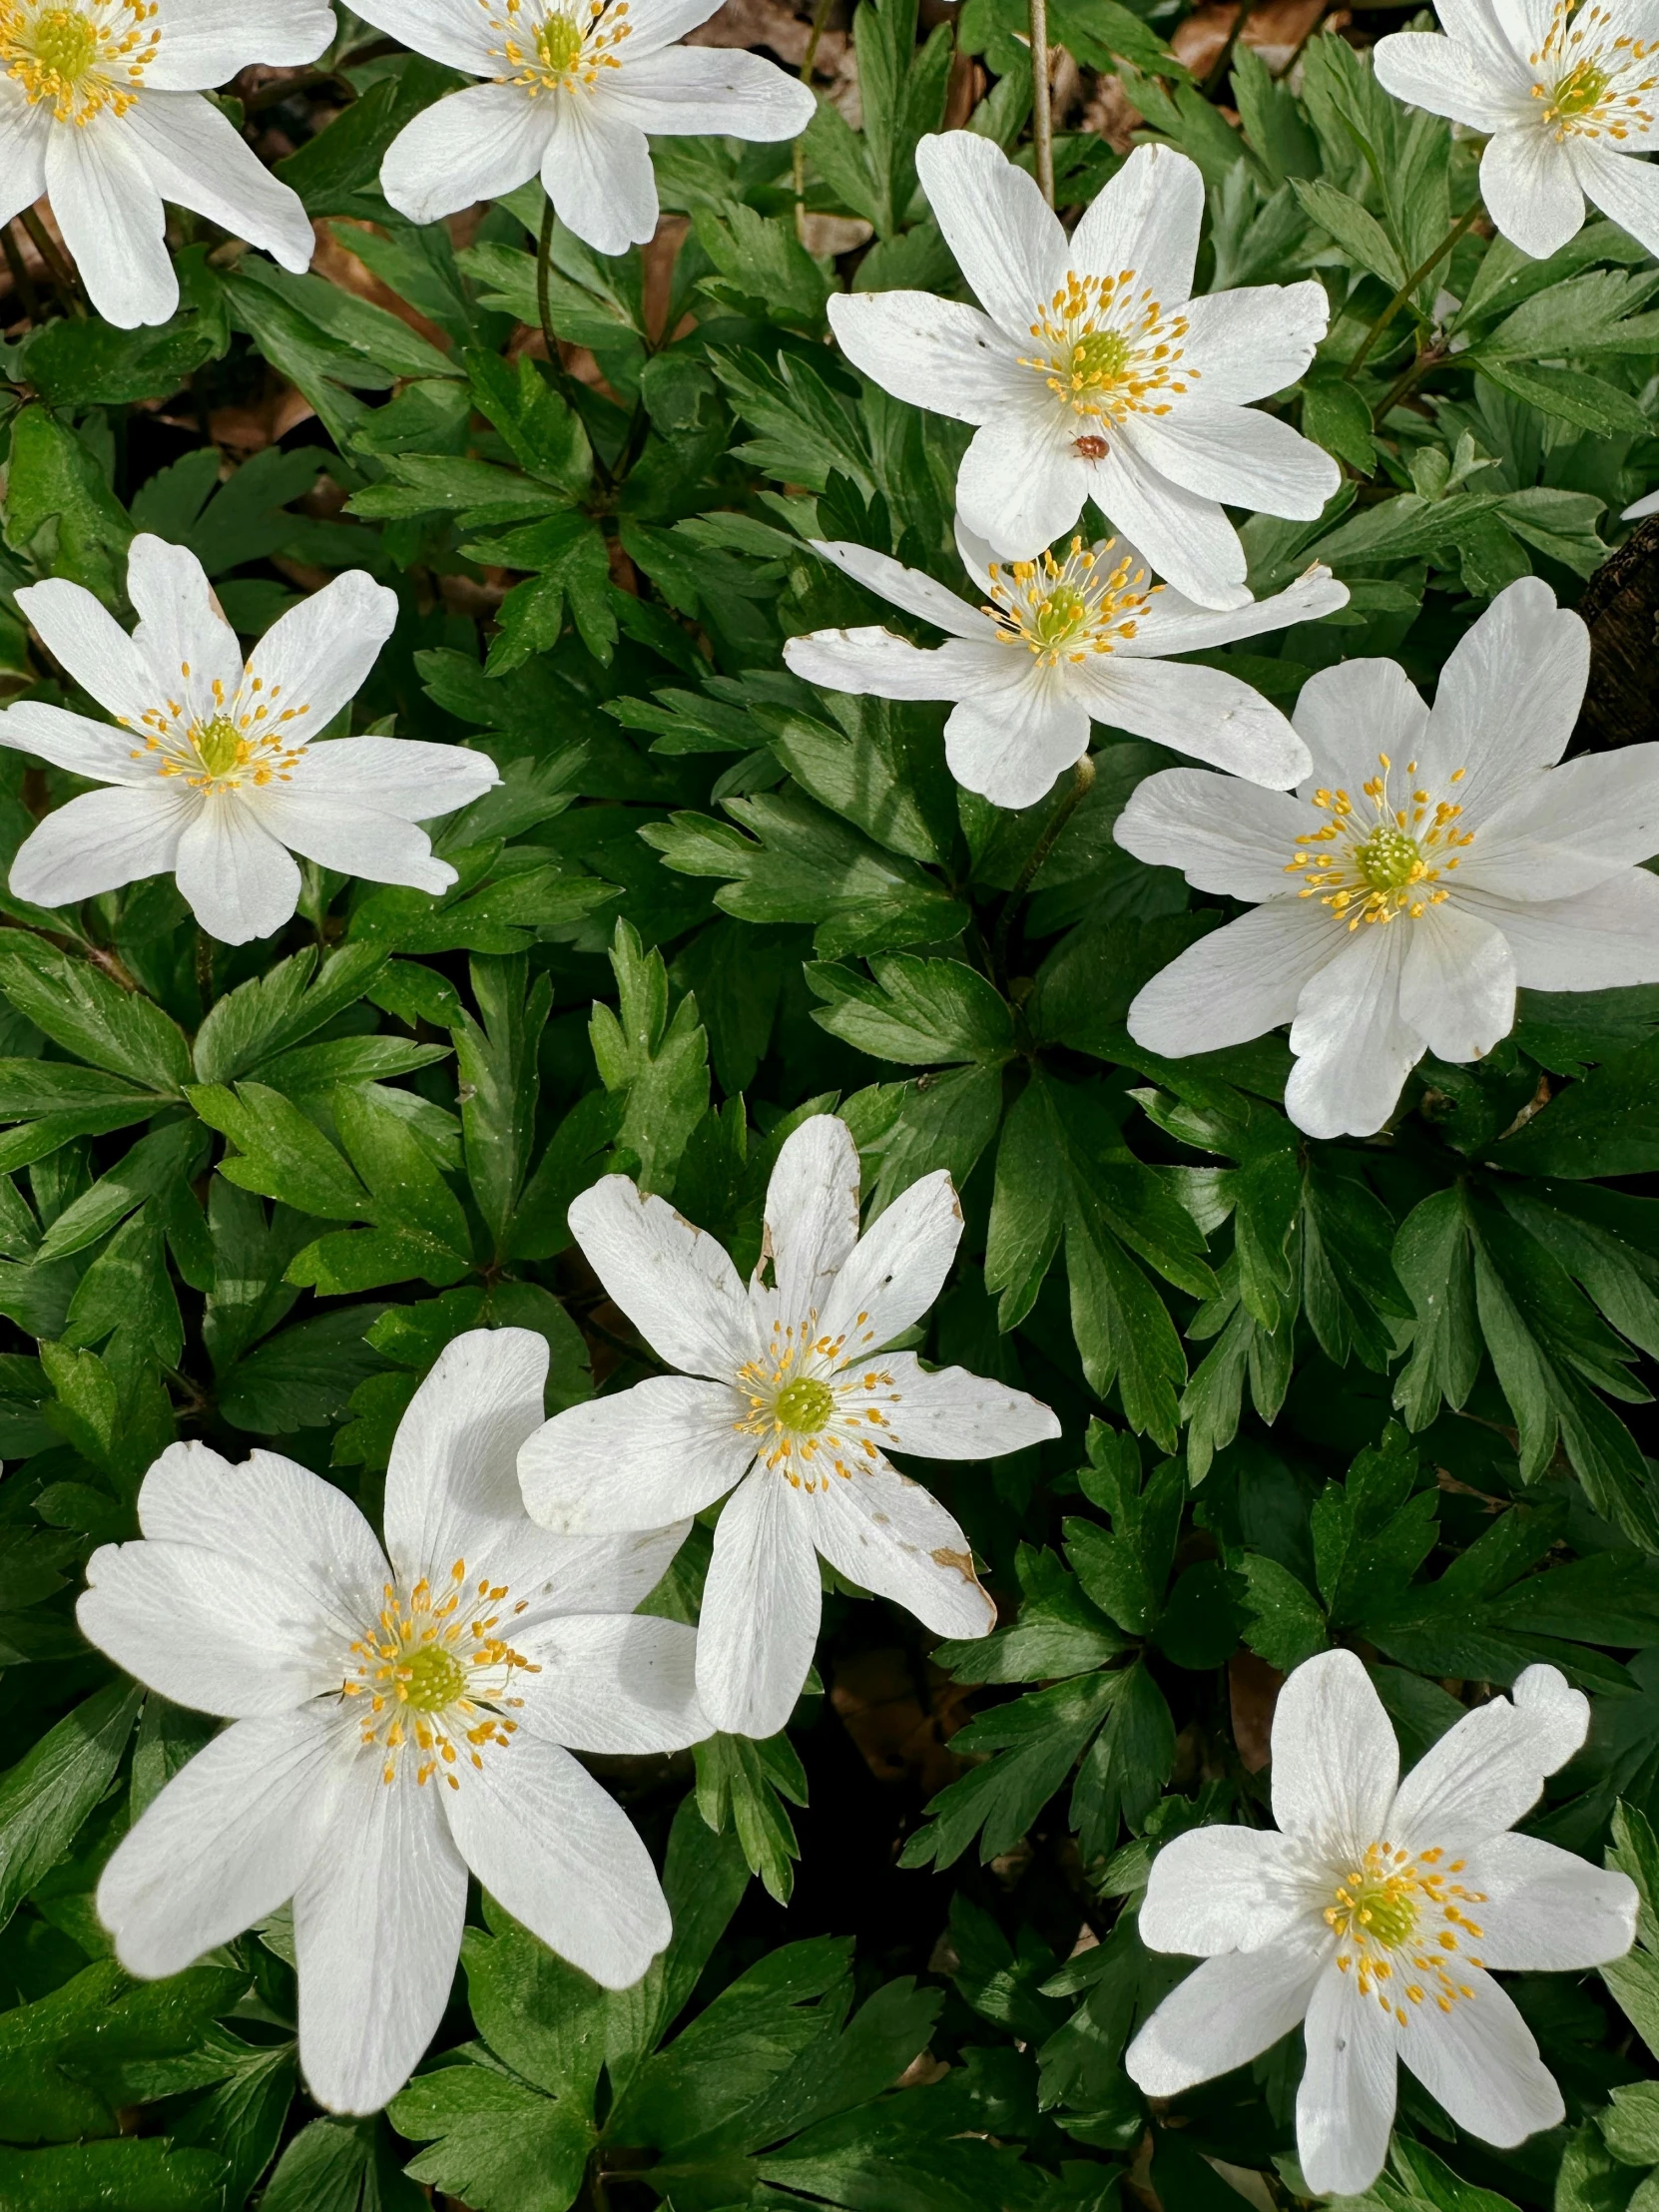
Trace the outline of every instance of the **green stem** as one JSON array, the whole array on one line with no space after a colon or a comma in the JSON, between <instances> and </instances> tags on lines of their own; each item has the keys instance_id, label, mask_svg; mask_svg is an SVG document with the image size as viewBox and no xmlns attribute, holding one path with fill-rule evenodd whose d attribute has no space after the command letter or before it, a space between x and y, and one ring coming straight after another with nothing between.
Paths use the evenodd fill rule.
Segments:
<instances>
[{"instance_id":1,"label":"green stem","mask_svg":"<svg viewBox=\"0 0 1659 2212\"><path fill-rule=\"evenodd\" d=\"M802 65L798 74L801 82L811 87L817 54L828 19L831 0L818 0ZM797 238L805 240L805 155L803 138L797 137L793 152L793 179Z\"/></svg>"},{"instance_id":2,"label":"green stem","mask_svg":"<svg viewBox=\"0 0 1659 2212\"><path fill-rule=\"evenodd\" d=\"M75 273L66 256L51 238L35 209L31 207L21 213L21 221L70 312L79 318L85 318L87 311Z\"/></svg>"},{"instance_id":3,"label":"green stem","mask_svg":"<svg viewBox=\"0 0 1659 2212\"><path fill-rule=\"evenodd\" d=\"M1437 344L1420 351L1395 381L1374 412L1373 419L1374 427L1381 428L1390 410L1405 396L1421 375L1445 358L1445 349Z\"/></svg>"},{"instance_id":4,"label":"green stem","mask_svg":"<svg viewBox=\"0 0 1659 2212\"><path fill-rule=\"evenodd\" d=\"M1030 48L1033 95L1033 132L1036 178L1046 203L1053 209L1055 202L1052 115L1047 0L1029 0Z\"/></svg>"},{"instance_id":5,"label":"green stem","mask_svg":"<svg viewBox=\"0 0 1659 2212\"><path fill-rule=\"evenodd\" d=\"M40 320L38 294L18 245L12 225L8 223L0 231L0 241L18 301L32 325Z\"/></svg>"},{"instance_id":6,"label":"green stem","mask_svg":"<svg viewBox=\"0 0 1659 2212\"><path fill-rule=\"evenodd\" d=\"M1481 211L1481 201L1477 198L1426 259L1407 276L1370 328L1365 338L1344 372L1344 380L1352 380L1364 365L1377 340L1398 309L1410 299L1419 283L1455 246L1468 230Z\"/></svg>"},{"instance_id":7,"label":"green stem","mask_svg":"<svg viewBox=\"0 0 1659 2212\"><path fill-rule=\"evenodd\" d=\"M1207 99L1213 97L1223 81L1240 38L1256 4L1256 0L1241 0L1222 47L1205 78L1201 91Z\"/></svg>"},{"instance_id":8,"label":"green stem","mask_svg":"<svg viewBox=\"0 0 1659 2212\"><path fill-rule=\"evenodd\" d=\"M545 202L538 244L536 268L536 292L539 321L551 375L578 422L583 422L576 389L576 380L565 366L551 319L550 293L551 250L556 213L550 197ZM602 491L609 491L615 485L612 473L589 433L589 440L596 478Z\"/></svg>"},{"instance_id":9,"label":"green stem","mask_svg":"<svg viewBox=\"0 0 1659 2212\"><path fill-rule=\"evenodd\" d=\"M1078 806L1086 798L1095 780L1095 763L1086 751L1076 764L1072 786L1053 814L1036 841L1002 907L997 924L993 950L993 973L999 983L1005 980L1007 948L1013 919L1029 888Z\"/></svg>"}]
</instances>

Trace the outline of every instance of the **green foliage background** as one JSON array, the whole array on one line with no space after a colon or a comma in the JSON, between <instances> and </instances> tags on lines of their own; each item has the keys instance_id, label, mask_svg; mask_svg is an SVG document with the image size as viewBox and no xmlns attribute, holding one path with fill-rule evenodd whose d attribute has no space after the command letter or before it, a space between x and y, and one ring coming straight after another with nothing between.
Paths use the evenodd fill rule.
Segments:
<instances>
[{"instance_id":1,"label":"green foliage background","mask_svg":"<svg viewBox=\"0 0 1659 2212\"><path fill-rule=\"evenodd\" d=\"M802 148L663 141L656 169L680 243L604 262L515 193L457 238L393 216L375 182L395 131L455 80L350 22L319 77L337 110L276 165L322 227L395 300L178 229L185 306L169 326L125 333L45 296L4 345L0 662L10 698L70 699L11 598L46 574L81 582L117 613L136 529L190 545L247 637L332 571L361 566L398 590L403 614L352 725L482 748L503 782L440 833L460 880L445 898L307 872L301 912L276 942L209 946L167 878L54 913L0 895L0 2206L7 2212L344 2212L446 2201L484 2212L829 2205L864 2212L1098 2212L1121 2195L1168 2212L1264 2212L1302 2195L1290 2120L1299 2042L1151 2116L1119 2064L1129 2032L1182 1969L1139 1946L1134 1908L1157 1844L1196 1820L1265 1818L1266 1723L1275 1676L1337 1641L1362 1651L1411 1758L1472 1701L1544 1658L1593 1695L1594 1731L1531 1825L1591 1858L1613 1849L1645 1892L1642 1945L1601 1977L1519 1979L1514 1991L1568 2097L1569 2125L1501 2156L1460 2135L1409 2080L1376 2212L1651 2212L1659 2184L1659 1490L1645 1448L1659 1298L1659 988L1523 1000L1516 1033L1476 1067L1422 1063L1391 1129L1368 1143L1309 1143L1285 1119L1282 1039L1172 1065L1135 1050L1123 1022L1136 987L1220 914L1112 844L1112 821L1161 752L1101 731L1095 785L1015 899L1053 806L1005 816L950 783L936 710L818 695L782 667L789 634L893 618L804 542L851 537L954 580L950 490L966 432L862 384L826 342L830 287L960 286L915 183L914 145L967 90L972 128L1029 162L1023 12L988 0L919 35L914 0L861 0L853 23L862 128L825 102ZM132 1688L77 1636L72 1601L90 1548L134 1533L137 1484L176 1433L299 1457L374 1509L396 1419L446 1341L482 1323L539 1329L553 1350L550 1409L652 1370L570 1245L565 1208L599 1173L626 1170L754 1264L768 1166L797 1118L833 1106L855 1131L871 1212L941 1165L963 1194L962 1263L919 1349L1026 1385L1061 1410L1065 1444L936 1475L1004 1607L989 1642L933 1648L908 1618L834 1585L815 1682L788 1737L605 1769L665 1861L676 1938L638 1989L607 1997L478 1899L451 2011L428 2066L376 2122L319 2117L295 2084L291 1940L282 1916L168 1982L136 1985L116 1967L90 1902L103 1859L213 1725ZM1343 36L1312 36L1290 82L1241 45L1206 95L1166 44L1180 1L1054 0L1054 37L1202 167L1210 203L1199 288L1321 276L1333 322L1306 385L1276 405L1344 462L1345 484L1319 523L1244 526L1259 596L1321 558L1351 586L1346 614L1209 658L1288 706L1311 670L1354 655L1397 656L1425 686L1482 604L1528 569L1576 601L1619 510L1658 475L1659 270L1606 221L1535 264L1474 223L1417 275L1477 194L1474 148L1386 99ZM76 782L0 754L0 859ZM1061 134L1059 205L1086 204L1118 162L1102 138ZM801 213L860 219L871 237L837 265L804 245ZM284 408L303 425L242 459L214 424ZM653 1604L693 1618L709 1534L699 1528Z\"/></svg>"}]
</instances>

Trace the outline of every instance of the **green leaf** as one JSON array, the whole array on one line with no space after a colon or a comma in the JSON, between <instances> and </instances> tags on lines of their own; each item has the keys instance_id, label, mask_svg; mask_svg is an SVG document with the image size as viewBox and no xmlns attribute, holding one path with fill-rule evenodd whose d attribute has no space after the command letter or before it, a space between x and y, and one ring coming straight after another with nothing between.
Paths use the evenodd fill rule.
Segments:
<instances>
[{"instance_id":1,"label":"green leaf","mask_svg":"<svg viewBox=\"0 0 1659 2212\"><path fill-rule=\"evenodd\" d=\"M670 1019L668 977L660 951L645 952L637 933L627 921L618 921L609 955L620 996L617 1011L595 1002L588 1027L595 1060L607 1091L627 1093L617 1141L640 1160L638 1181L643 1190L671 1190L681 1154L710 1100L706 1033L698 1021L695 995L681 997Z\"/></svg>"},{"instance_id":2,"label":"green leaf","mask_svg":"<svg viewBox=\"0 0 1659 2212\"><path fill-rule=\"evenodd\" d=\"M504 1256L513 1228L518 1197L528 1171L539 1091L538 1052L552 997L551 979L543 974L530 989L527 960L522 956L504 960L475 959L469 966L474 997L482 1017L481 1024L463 1013L454 1028L458 1069L462 1083L462 1124L469 1181L479 1210L494 1239L497 1258Z\"/></svg>"},{"instance_id":3,"label":"green leaf","mask_svg":"<svg viewBox=\"0 0 1659 2212\"><path fill-rule=\"evenodd\" d=\"M819 964L806 969L808 985L827 1004L813 1013L820 1026L872 1056L911 1065L967 1061L996 1066L1013 1055L1013 1020L1006 1002L982 974L960 962L890 954L871 957L872 983L846 967Z\"/></svg>"},{"instance_id":4,"label":"green leaf","mask_svg":"<svg viewBox=\"0 0 1659 2212\"><path fill-rule=\"evenodd\" d=\"M696 1747L696 1806L709 1828L721 1834L731 1823L750 1871L760 1877L771 1896L781 1905L788 1903L793 1889L795 1861L800 1854L794 1827L783 1800L802 1806L807 1803L807 1778L787 1734L762 1741L716 1733Z\"/></svg>"},{"instance_id":5,"label":"green leaf","mask_svg":"<svg viewBox=\"0 0 1659 2212\"><path fill-rule=\"evenodd\" d=\"M338 1220L365 1219L372 1211L368 1196L338 1152L299 1109L270 1087L250 1080L232 1090L221 1085L195 1086L187 1094L200 1118L232 1140L239 1150L221 1161L218 1170L228 1181L313 1215Z\"/></svg>"},{"instance_id":6,"label":"green leaf","mask_svg":"<svg viewBox=\"0 0 1659 2212\"><path fill-rule=\"evenodd\" d=\"M6 545L19 552L32 551L45 571L84 586L112 609L122 604L127 550L134 532L90 447L43 405L25 406L12 423L4 528Z\"/></svg>"},{"instance_id":7,"label":"green leaf","mask_svg":"<svg viewBox=\"0 0 1659 2212\"><path fill-rule=\"evenodd\" d=\"M318 971L318 952L309 947L233 989L212 1006L197 1033L193 1052L197 1081L221 1086L257 1068L260 1063L295 1046L364 995L385 966L386 953L371 944L348 944L330 955Z\"/></svg>"},{"instance_id":8,"label":"green leaf","mask_svg":"<svg viewBox=\"0 0 1659 2212\"><path fill-rule=\"evenodd\" d=\"M190 1048L179 1026L147 996L123 989L85 960L76 960L19 931L8 931L0 943L0 992L48 1036L83 1061L159 1093L178 1097L191 1076Z\"/></svg>"},{"instance_id":9,"label":"green leaf","mask_svg":"<svg viewBox=\"0 0 1659 2212\"><path fill-rule=\"evenodd\" d=\"M118 1768L144 1695L140 1687L118 1682L94 1694L53 1727L0 1780L0 1927L8 1921L22 1898L67 1854L82 1824L102 1798Z\"/></svg>"}]
</instances>

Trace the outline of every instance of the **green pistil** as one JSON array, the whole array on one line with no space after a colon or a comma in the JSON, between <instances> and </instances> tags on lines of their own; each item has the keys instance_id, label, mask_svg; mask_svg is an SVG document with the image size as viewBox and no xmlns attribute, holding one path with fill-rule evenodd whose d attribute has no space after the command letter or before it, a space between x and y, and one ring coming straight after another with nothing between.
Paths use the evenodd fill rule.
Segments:
<instances>
[{"instance_id":1,"label":"green pistil","mask_svg":"<svg viewBox=\"0 0 1659 2212\"><path fill-rule=\"evenodd\" d=\"M1061 584L1035 606L1031 620L1031 635L1043 647L1058 647L1069 641L1086 625L1087 608L1082 594L1072 586Z\"/></svg>"},{"instance_id":2,"label":"green pistil","mask_svg":"<svg viewBox=\"0 0 1659 2212\"><path fill-rule=\"evenodd\" d=\"M833 1394L825 1382L812 1378L798 1377L787 1384L779 1393L775 1403L776 1418L788 1429L799 1434L814 1434L823 1428L833 1410Z\"/></svg>"},{"instance_id":3,"label":"green pistil","mask_svg":"<svg viewBox=\"0 0 1659 2212\"><path fill-rule=\"evenodd\" d=\"M1601 105L1609 89L1609 79L1603 71L1587 61L1576 68L1556 86L1551 104L1553 112L1558 118L1578 118L1591 113Z\"/></svg>"},{"instance_id":4,"label":"green pistil","mask_svg":"<svg viewBox=\"0 0 1659 2212\"><path fill-rule=\"evenodd\" d=\"M1085 386L1094 387L1112 384L1120 379L1129 364L1131 349L1128 339L1116 330L1100 330L1086 335L1073 345L1072 372Z\"/></svg>"},{"instance_id":5,"label":"green pistil","mask_svg":"<svg viewBox=\"0 0 1659 2212\"><path fill-rule=\"evenodd\" d=\"M95 25L84 15L72 9L51 9L37 19L34 36L34 53L42 67L70 85L77 83L89 70L97 58L98 36Z\"/></svg>"},{"instance_id":6,"label":"green pistil","mask_svg":"<svg viewBox=\"0 0 1659 2212\"><path fill-rule=\"evenodd\" d=\"M463 1695L467 1682L466 1669L451 1652L435 1644L428 1644L417 1649L407 1661L408 1679L403 1685L407 1705L415 1711L430 1714L445 1710Z\"/></svg>"},{"instance_id":7,"label":"green pistil","mask_svg":"<svg viewBox=\"0 0 1659 2212\"><path fill-rule=\"evenodd\" d=\"M581 54L583 43L583 32L571 16L560 12L549 16L536 33L536 44L539 56L550 73L562 77L572 68Z\"/></svg>"},{"instance_id":8,"label":"green pistil","mask_svg":"<svg viewBox=\"0 0 1659 2212\"><path fill-rule=\"evenodd\" d=\"M1355 851L1355 861L1369 888L1379 891L1401 890L1418 877L1422 864L1421 853L1414 839L1398 829L1385 828L1379 830Z\"/></svg>"},{"instance_id":9,"label":"green pistil","mask_svg":"<svg viewBox=\"0 0 1659 2212\"><path fill-rule=\"evenodd\" d=\"M240 733L229 716L221 715L197 730L195 741L198 755L210 776L217 778L228 776L238 765L241 749Z\"/></svg>"}]
</instances>

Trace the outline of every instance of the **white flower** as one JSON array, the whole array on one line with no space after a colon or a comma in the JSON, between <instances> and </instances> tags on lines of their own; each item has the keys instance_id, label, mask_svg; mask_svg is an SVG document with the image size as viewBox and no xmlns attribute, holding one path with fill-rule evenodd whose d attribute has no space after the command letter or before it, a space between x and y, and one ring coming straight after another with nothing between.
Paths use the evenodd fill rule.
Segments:
<instances>
[{"instance_id":1,"label":"white flower","mask_svg":"<svg viewBox=\"0 0 1659 2212\"><path fill-rule=\"evenodd\" d=\"M1286 788L1308 773L1308 752L1284 716L1249 685L1221 671L1160 659L1321 617L1347 604L1348 588L1317 565L1277 597L1217 615L1153 583L1134 550L1117 538L1086 547L1075 538L1063 563L1047 552L1036 562L1001 563L958 522L957 541L962 562L987 603L975 609L927 575L854 543L814 541L819 554L897 606L950 634L950 644L923 650L877 627L809 633L786 642L785 659L794 673L825 687L896 699L947 699L957 702L944 730L948 765L957 782L1004 808L1034 805L1088 749L1091 720L1145 737L1271 787Z\"/></svg>"},{"instance_id":2,"label":"white flower","mask_svg":"<svg viewBox=\"0 0 1659 2212\"><path fill-rule=\"evenodd\" d=\"M234 125L201 92L224 83L248 64L288 65L313 61L334 37L334 16L314 0L0 0L0 221L8 221L46 194L93 302L109 321L123 327L166 321L179 306L179 285L165 240L165 201L184 206L272 253L286 269L305 270L315 241L299 198L266 171Z\"/></svg>"},{"instance_id":3,"label":"white flower","mask_svg":"<svg viewBox=\"0 0 1659 2212\"><path fill-rule=\"evenodd\" d=\"M698 1686L704 1709L718 1729L764 1738L784 1728L812 1665L822 1606L817 1552L855 1584L902 1604L938 1634L961 1638L989 1633L996 1610L975 1577L968 1540L940 1502L889 1466L883 1448L950 1460L996 1456L1060 1433L1053 1412L1024 1393L956 1369L927 1373L911 1354L880 1349L915 1323L940 1293L963 1226L949 1176L940 1170L908 1188L859 1239L858 1154L842 1121L818 1115L797 1128L780 1151L768 1189L763 1256L747 1294L725 1250L623 1176L606 1177L571 1204L570 1228L608 1293L668 1364L683 1371L561 1412L526 1443L518 1467L529 1512L552 1529L573 1535L619 1532L702 1510L737 1486L717 1525L699 1629Z\"/></svg>"},{"instance_id":4,"label":"white flower","mask_svg":"<svg viewBox=\"0 0 1659 2212\"><path fill-rule=\"evenodd\" d=\"M1644 496L1622 511L1621 519L1627 521L1639 520L1659 512L1659 489Z\"/></svg>"},{"instance_id":5,"label":"white flower","mask_svg":"<svg viewBox=\"0 0 1659 2212\"><path fill-rule=\"evenodd\" d=\"M810 123L817 105L810 89L761 57L739 51L682 48L673 44L712 14L715 0L363 0L356 12L409 47L486 82L448 95L412 121L391 144L381 170L385 198L410 220L422 224L513 190L538 173L557 214L573 233L602 254L618 255L653 238L660 210L646 135L722 134L756 142L793 138Z\"/></svg>"},{"instance_id":6,"label":"white flower","mask_svg":"<svg viewBox=\"0 0 1659 2212\"><path fill-rule=\"evenodd\" d=\"M686 1528L577 1543L550 1537L523 1516L514 1454L542 1417L547 1345L529 1331L477 1331L450 1344L416 1393L397 1431L385 1484L386 1555L350 1499L312 1471L265 1450L237 1469L199 1442L172 1446L146 1475L138 1504L144 1540L95 1552L77 1616L88 1638L162 1696L233 1722L165 1788L107 1864L96 1899L123 1965L143 1977L170 1975L292 1900L301 2063L313 2096L335 2111L372 2112L398 2091L444 2012L460 1944L469 1871L549 1946L610 1988L637 1981L672 1930L652 1860L626 1817L565 1747L606 1754L674 1751L709 1733L694 1692L694 1630L632 1611L662 1576Z\"/></svg>"},{"instance_id":7,"label":"white flower","mask_svg":"<svg viewBox=\"0 0 1659 2212\"><path fill-rule=\"evenodd\" d=\"M1570 241L1583 226L1586 198L1652 253L1659 250L1659 172L1630 157L1655 146L1655 90L1659 85L1659 18L1649 0L1438 0L1438 15L1448 34L1398 32L1380 39L1374 52L1377 78L1395 97L1490 135L1480 161L1480 194L1498 231L1531 257L1546 258Z\"/></svg>"},{"instance_id":8,"label":"white flower","mask_svg":"<svg viewBox=\"0 0 1659 2212\"><path fill-rule=\"evenodd\" d=\"M1382 1703L1356 1655L1337 1649L1295 1670L1279 1696L1272 1734L1272 1800L1279 1833L1212 1825L1175 1838L1155 1859L1138 1931L1152 1949L1200 1954L1205 1960L1157 2009L1130 2046L1125 2066L1147 2095L1167 2097L1247 2063L1302 2022L1308 2057L1296 2107L1299 2156L1310 2191L1349 2196L1367 2190L1383 2165L1394 2107L1400 2059L1462 2129L1505 2148L1564 2118L1562 2098L1521 2015L1489 1970L1578 1970L1623 1956L1635 1936L1635 1886L1540 1840L1506 1833L1585 1739L1588 1702L1550 1665L1526 1668L1512 1691L1464 1715L1399 1784L1397 1743Z\"/></svg>"},{"instance_id":9,"label":"white flower","mask_svg":"<svg viewBox=\"0 0 1659 2212\"><path fill-rule=\"evenodd\" d=\"M0 712L0 743L113 789L77 797L47 817L25 841L11 866L12 894L48 906L64 905L156 873L171 872L204 929L227 943L240 943L277 930L294 912L301 882L293 851L343 873L440 892L456 879L417 825L468 804L499 780L493 762L456 746L368 737L309 744L363 684L397 616L397 598L361 571L348 571L278 619L246 662L195 554L151 535L133 540L126 588L140 621L130 637L88 590L56 579L20 590L16 600L56 660L117 720L119 728L35 701Z\"/></svg>"},{"instance_id":10,"label":"white flower","mask_svg":"<svg viewBox=\"0 0 1659 2212\"><path fill-rule=\"evenodd\" d=\"M1001 553L1031 559L1072 527L1089 498L1177 590L1208 608L1245 605L1245 553L1221 504L1314 520L1341 481L1337 463L1285 423L1246 406L1297 381L1328 326L1327 294L1316 280L1191 297L1204 202L1202 174L1188 158L1166 147L1137 148L1089 208L1069 240L1035 184L988 140L959 130L921 140L917 166L935 217L983 310L913 290L832 295L828 308L835 335L853 364L901 399L979 426L959 470L955 499L968 528Z\"/></svg>"},{"instance_id":11,"label":"white flower","mask_svg":"<svg viewBox=\"0 0 1659 2212\"><path fill-rule=\"evenodd\" d=\"M1256 910L1199 940L1141 990L1127 1017L1132 1036L1148 1050L1174 1058L1247 1040L1288 1021L1297 1062L1285 1094L1290 1118L1315 1137L1374 1134L1393 1111L1406 1075L1426 1050L1453 1062L1479 1058L1512 1027L1516 986L1571 993L1659 980L1659 879L1635 863L1659 850L1659 745L1638 745L1557 765L1574 727L1589 670L1588 632L1539 579L1523 578L1499 594L1446 660L1431 713L1393 662L1361 660L1318 672L1303 690L1294 719L1313 756L1314 772L1295 796L1270 793L1199 771L1170 770L1141 783L1114 829L1118 842L1145 861L1180 868L1195 886L1257 903Z\"/></svg>"}]
</instances>

